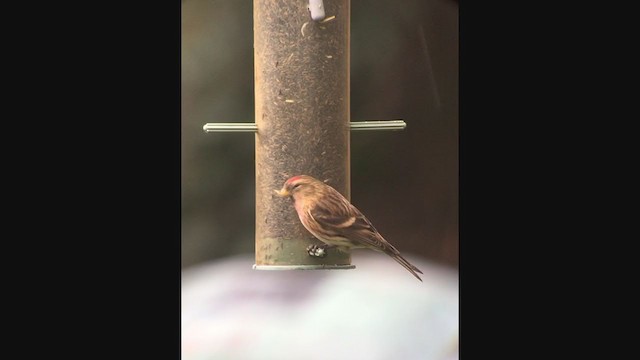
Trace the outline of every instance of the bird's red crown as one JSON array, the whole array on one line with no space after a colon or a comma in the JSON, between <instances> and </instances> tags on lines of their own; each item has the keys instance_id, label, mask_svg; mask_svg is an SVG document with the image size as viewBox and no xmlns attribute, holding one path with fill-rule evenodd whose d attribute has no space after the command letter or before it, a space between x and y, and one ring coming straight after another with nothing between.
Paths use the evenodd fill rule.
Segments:
<instances>
[{"instance_id":1,"label":"bird's red crown","mask_svg":"<svg viewBox=\"0 0 640 360\"><path fill-rule=\"evenodd\" d=\"M301 176L303 175L296 175L298 176L294 176L290 178L285 182L288 184L290 184L303 177Z\"/></svg>"}]
</instances>

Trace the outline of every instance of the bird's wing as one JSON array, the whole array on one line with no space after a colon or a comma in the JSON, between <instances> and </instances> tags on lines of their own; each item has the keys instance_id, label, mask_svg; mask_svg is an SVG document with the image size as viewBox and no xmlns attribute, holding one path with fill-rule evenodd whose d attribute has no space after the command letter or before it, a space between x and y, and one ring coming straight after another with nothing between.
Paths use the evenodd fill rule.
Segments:
<instances>
[{"instance_id":1,"label":"bird's wing","mask_svg":"<svg viewBox=\"0 0 640 360\"><path fill-rule=\"evenodd\" d=\"M348 239L353 245L349 247L358 247L357 245L374 249L381 251L387 254L413 274L417 278L422 281L417 274L423 272L410 263L401 255L397 249L383 238L368 219L354 206L345 198L337 192L331 192L312 207L307 210L311 221L315 222L317 227L323 228L323 233L333 240L338 240L344 243L344 239Z\"/></svg>"},{"instance_id":2,"label":"bird's wing","mask_svg":"<svg viewBox=\"0 0 640 360\"><path fill-rule=\"evenodd\" d=\"M309 209L309 213L314 220L329 234L333 237L343 237L367 247L371 247L386 252L390 250L394 253L398 251L382 237L371 223L359 210L340 195L330 194L325 200L316 204L313 208Z\"/></svg>"}]
</instances>

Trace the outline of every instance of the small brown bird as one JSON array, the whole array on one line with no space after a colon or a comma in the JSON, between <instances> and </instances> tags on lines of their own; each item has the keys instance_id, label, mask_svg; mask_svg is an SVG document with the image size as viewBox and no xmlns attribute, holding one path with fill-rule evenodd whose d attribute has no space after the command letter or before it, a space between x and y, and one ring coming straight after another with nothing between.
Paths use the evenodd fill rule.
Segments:
<instances>
[{"instance_id":1,"label":"small brown bird","mask_svg":"<svg viewBox=\"0 0 640 360\"><path fill-rule=\"evenodd\" d=\"M304 175L298 175L288 179L280 190L274 190L278 195L284 197L288 196L293 198L295 208L301 222L307 230L326 245L324 246L311 245L307 249L310 256L322 257L326 256L326 249L333 248L349 253L351 249L360 248L369 248L387 254L404 267L418 279L422 281L417 274L422 272L400 255L399 251L382 237L367 218L340 193L330 186L310 176Z\"/></svg>"}]
</instances>

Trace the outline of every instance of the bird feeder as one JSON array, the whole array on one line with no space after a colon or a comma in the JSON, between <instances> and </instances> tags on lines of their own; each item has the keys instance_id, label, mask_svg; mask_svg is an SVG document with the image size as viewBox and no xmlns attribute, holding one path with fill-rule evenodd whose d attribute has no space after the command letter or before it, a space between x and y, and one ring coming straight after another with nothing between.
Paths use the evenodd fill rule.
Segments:
<instances>
[{"instance_id":1,"label":"bird feeder","mask_svg":"<svg viewBox=\"0 0 640 360\"><path fill-rule=\"evenodd\" d=\"M306 174L324 181L350 200L350 130L401 130L406 126L403 120L350 122L350 53L350 0L320 0L307 2L300 0L253 0L254 40L255 123L206 123L203 128L205 132L229 131L255 132L256 215L255 220L255 270L339 269L353 269L350 255L331 249L324 258L309 256L306 249L310 244L323 244L311 235L300 222L290 199L278 197L273 191L281 188L285 180L294 175Z\"/></svg>"}]
</instances>

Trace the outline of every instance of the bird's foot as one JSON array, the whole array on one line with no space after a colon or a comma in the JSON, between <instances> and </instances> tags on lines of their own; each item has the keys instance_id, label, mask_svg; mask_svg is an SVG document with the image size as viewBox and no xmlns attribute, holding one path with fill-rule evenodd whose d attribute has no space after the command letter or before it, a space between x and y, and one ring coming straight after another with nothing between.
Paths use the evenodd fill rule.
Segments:
<instances>
[{"instance_id":1,"label":"bird's foot","mask_svg":"<svg viewBox=\"0 0 640 360\"><path fill-rule=\"evenodd\" d=\"M306 250L309 255L309 256L316 257L324 258L327 254L326 250L331 247L324 245L314 245L316 244L308 246Z\"/></svg>"}]
</instances>

